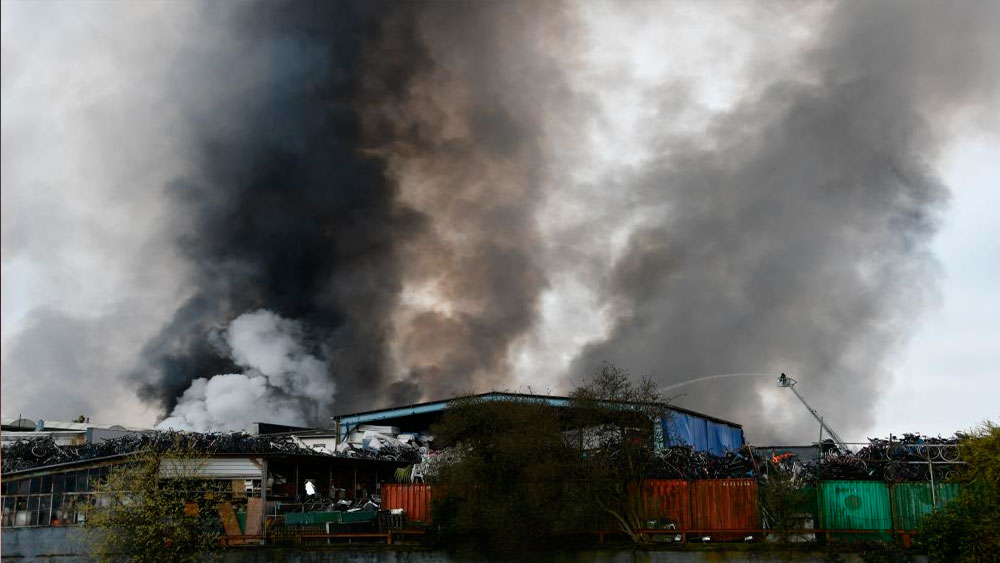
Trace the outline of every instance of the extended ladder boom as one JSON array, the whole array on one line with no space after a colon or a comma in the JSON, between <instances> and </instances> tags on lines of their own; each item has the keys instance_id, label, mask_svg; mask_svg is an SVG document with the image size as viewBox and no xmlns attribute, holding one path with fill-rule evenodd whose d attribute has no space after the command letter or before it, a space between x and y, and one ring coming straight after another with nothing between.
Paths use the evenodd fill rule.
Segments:
<instances>
[{"instance_id":1,"label":"extended ladder boom","mask_svg":"<svg viewBox=\"0 0 1000 563\"><path fill-rule=\"evenodd\" d=\"M794 387L797 381L789 377L782 373L779 378L778 383L779 387L785 387L789 388L815 418L831 437L840 449L844 452L848 452L849 449L844 441L840 437L824 420L815 409L811 407L800 393Z\"/></svg>"}]
</instances>

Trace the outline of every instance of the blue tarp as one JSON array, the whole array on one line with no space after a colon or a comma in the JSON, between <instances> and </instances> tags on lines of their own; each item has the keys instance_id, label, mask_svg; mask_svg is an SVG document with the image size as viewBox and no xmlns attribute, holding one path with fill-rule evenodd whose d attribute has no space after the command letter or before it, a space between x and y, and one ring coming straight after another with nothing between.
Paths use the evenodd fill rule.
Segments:
<instances>
[{"instance_id":1,"label":"blue tarp","mask_svg":"<svg viewBox=\"0 0 1000 563\"><path fill-rule=\"evenodd\" d=\"M721 455L730 450L736 450L742 447L744 443L743 430L728 425L708 420L694 415L673 411L668 418L661 419L661 429L667 445L688 445L699 451L704 451L717 455Z\"/></svg>"}]
</instances>

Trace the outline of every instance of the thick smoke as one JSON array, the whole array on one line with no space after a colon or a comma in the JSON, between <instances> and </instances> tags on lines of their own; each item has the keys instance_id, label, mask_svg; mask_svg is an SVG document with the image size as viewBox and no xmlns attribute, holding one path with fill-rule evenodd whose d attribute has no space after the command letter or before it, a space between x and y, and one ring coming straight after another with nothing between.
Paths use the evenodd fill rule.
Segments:
<instances>
[{"instance_id":1,"label":"thick smoke","mask_svg":"<svg viewBox=\"0 0 1000 563\"><path fill-rule=\"evenodd\" d=\"M233 25L253 40L252 57L262 78L256 88L234 93L232 106L201 114L198 172L169 187L186 222L178 243L192 266L193 295L145 351L146 365L137 372L145 396L173 409L178 397L188 403L191 382L207 375L237 371L211 344L208 336L236 316L262 307L303 324L311 333L309 353L326 359L329 376L338 382L337 410L368 408L385 401L438 397L457 390L484 389L505 380L508 349L532 325L544 278L536 261L533 213L544 174L544 154L539 142L543 102L559 87L552 61L531 46L556 16L514 4L430 5L355 2L266 4L237 12ZM330 410L321 410L307 422L322 423Z\"/></svg>"},{"instance_id":2,"label":"thick smoke","mask_svg":"<svg viewBox=\"0 0 1000 563\"><path fill-rule=\"evenodd\" d=\"M218 353L245 370L241 373L222 374L194 380L166 419L160 422L159 427L201 431L247 430L255 420L292 425L305 425L329 411L334 399L336 385L327 372L326 363L307 353L303 328L296 322L282 318L269 311L262 310L238 316L214 341Z\"/></svg>"},{"instance_id":3,"label":"thick smoke","mask_svg":"<svg viewBox=\"0 0 1000 563\"><path fill-rule=\"evenodd\" d=\"M816 49L805 57L800 79L777 82L718 118L695 140L659 135L657 158L628 181L653 219L631 234L626 251L607 277L607 302L619 316L606 338L587 347L574 364L582 372L607 360L652 373L664 385L711 374L754 371L791 373L832 424L849 432L869 427L879 391L889 374L884 362L927 299L933 296L936 266L927 249L948 194L931 169L943 124L974 105L995 99L997 4L844 3L835 9ZM773 379L736 378L686 389L691 395L681 402L747 424L756 440L815 437L813 424L778 429L769 421L779 414L762 410L758 392L773 394ZM787 408L805 412L786 395Z\"/></svg>"},{"instance_id":4,"label":"thick smoke","mask_svg":"<svg viewBox=\"0 0 1000 563\"><path fill-rule=\"evenodd\" d=\"M572 97L562 76L572 63L566 43L572 32L571 19L560 12L558 4L516 3L434 4L420 15L420 29L435 67L415 79L405 105L397 109L392 124L397 142L387 157L400 181L402 200L433 220L428 227L406 244L403 255L405 271L403 299L394 317L397 332L393 352L403 379L391 388L393 401L446 397L458 392L483 391L509 384L510 354L520 339L536 325L540 297L547 284L540 253L543 245L534 215L550 179L548 129L564 119Z\"/></svg>"},{"instance_id":5,"label":"thick smoke","mask_svg":"<svg viewBox=\"0 0 1000 563\"><path fill-rule=\"evenodd\" d=\"M303 323L313 333L307 353L326 358L329 377L336 371L342 407L368 405L386 380L385 347L390 336L388 318L399 292L401 273L396 247L419 229L423 219L396 202L397 186L387 177L384 160L369 153L363 129L361 112L366 104L391 103L421 64L422 52L411 38L404 41L393 57L373 58L366 49L378 39L383 19L393 16L405 22L398 31L413 36L406 24L409 7L354 3L273 3L239 7L229 22L253 49L244 55L256 63L260 79L253 89L232 92L232 105L200 116L198 173L169 187L179 207L189 218L178 243L194 268L191 281L195 293L145 351L148 367L139 371L145 395L172 409L177 397L197 378L236 371L235 366L212 347L207 336L242 313L265 307L281 317ZM320 424L330 412L322 412L307 421Z\"/></svg>"},{"instance_id":6,"label":"thick smoke","mask_svg":"<svg viewBox=\"0 0 1000 563\"><path fill-rule=\"evenodd\" d=\"M263 419L307 425L324 424L331 413L530 383L540 389L563 385L611 361L636 373L651 372L665 385L701 376L733 372L789 372L836 426L848 432L868 426L879 389L891 371L885 362L935 288L936 265L927 248L949 194L934 174L936 152L956 124L995 118L998 59L998 4L947 6L930 3L721 4L702 11L682 5L533 2L357 2L145 3L120 8L89 2L64 12L51 6L4 30L4 273L55 297L37 299L48 307L18 312L20 333L4 341L4 403L45 407L50 382L77 377L110 388L125 370L145 402L171 415L163 424L200 429L239 428ZM776 430L773 396L798 415L802 410L768 381L736 379L689 388L684 404L748 424L752 438L812 438L813 428ZM621 59L591 52L593 18L639 12L646 31L619 27ZM717 59L743 60L745 49L718 32L716 17L751 28L753 69L722 64L719 77L701 66ZM718 45L695 54L644 41L651 35L698 36L714 28ZM634 97L626 84L647 78L651 59L668 60L674 76ZM693 77L738 99L730 105L712 103ZM54 399L79 410L99 408L99 400L87 397ZM42 29L44 50L33 47L34 29ZM625 59L631 68L597 67ZM37 271L53 288L30 281ZM781 35L788 20L800 28Z\"/></svg>"},{"instance_id":7,"label":"thick smoke","mask_svg":"<svg viewBox=\"0 0 1000 563\"><path fill-rule=\"evenodd\" d=\"M42 3L2 2L2 179L3 341L2 374L3 412L62 421L85 415L97 422L145 425L157 414L157 406L143 404L122 376L186 295L177 288L187 271L173 249L173 216L164 205L163 186L188 170L190 149L186 108L194 105L220 107L223 95L186 61L227 58L238 49L196 3Z\"/></svg>"}]
</instances>

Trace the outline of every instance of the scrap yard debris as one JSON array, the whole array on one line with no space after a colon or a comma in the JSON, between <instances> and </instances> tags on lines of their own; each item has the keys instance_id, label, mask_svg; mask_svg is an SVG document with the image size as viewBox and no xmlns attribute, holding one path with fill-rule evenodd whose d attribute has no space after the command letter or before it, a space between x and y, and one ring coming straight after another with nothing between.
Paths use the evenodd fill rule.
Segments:
<instances>
[{"instance_id":1,"label":"scrap yard debris","mask_svg":"<svg viewBox=\"0 0 1000 563\"><path fill-rule=\"evenodd\" d=\"M855 453L842 451L829 441L824 442L812 459L801 459L798 454L784 451L780 448L756 448L749 446L717 456L686 446L667 447L656 452L647 477L663 479L715 479L760 477L773 470L790 472L801 482L835 479L853 480L916 481L930 480L932 470L936 480L958 478L962 465L958 444L961 436L946 438L904 434L902 438L872 439ZM413 465L414 476L433 477L441 465L457 459L458 451L452 448L438 451L431 449L432 437L416 433L401 433L396 427L360 426L335 447L312 446L293 434L252 435L245 433L203 433L168 431L150 431L125 435L98 443L68 446L57 445L50 436L18 440L3 447L2 473L144 451L166 452L177 448L209 454L289 454L403 462Z\"/></svg>"},{"instance_id":2,"label":"scrap yard debris","mask_svg":"<svg viewBox=\"0 0 1000 563\"><path fill-rule=\"evenodd\" d=\"M785 451L781 448L755 448L749 445L721 456L716 456L685 446L670 447L659 451L650 470L650 477L666 479L710 479L759 477L771 470L789 471L800 481L813 482L823 479L902 481L930 481L932 466L936 480L946 480L958 477L964 464L960 461L959 435L950 438L930 437L917 434L904 434L901 438L893 437L888 439L870 438L868 444L854 453L841 451L832 441L824 442L813 459L800 459L798 454Z\"/></svg>"},{"instance_id":3,"label":"scrap yard debris","mask_svg":"<svg viewBox=\"0 0 1000 563\"><path fill-rule=\"evenodd\" d=\"M17 440L2 448L2 472L4 473L91 459L149 451L161 453L176 449L212 454L283 454L358 458L415 463L421 462L420 446L415 442L383 439L377 444L371 443L355 444L347 441L334 451L310 447L294 435L253 435L241 432L227 433L203 433L168 431L144 431L109 439L102 442L79 445L59 445L50 437L39 437Z\"/></svg>"}]
</instances>

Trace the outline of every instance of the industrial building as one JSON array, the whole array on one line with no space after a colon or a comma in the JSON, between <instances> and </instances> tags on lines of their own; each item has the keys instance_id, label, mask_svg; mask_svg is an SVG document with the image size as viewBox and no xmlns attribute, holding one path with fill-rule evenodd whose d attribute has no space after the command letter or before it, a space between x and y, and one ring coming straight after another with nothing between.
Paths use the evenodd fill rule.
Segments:
<instances>
[{"instance_id":1,"label":"industrial building","mask_svg":"<svg viewBox=\"0 0 1000 563\"><path fill-rule=\"evenodd\" d=\"M742 425L736 423L675 406L667 406L667 415L655 422L657 448L684 445L691 446L696 450L721 455L726 452L740 449L745 443ZM439 419L452 400L440 400L383 409L338 415L332 418L334 425L334 433L340 441L344 440L360 426L376 424L398 427L402 432L428 432L432 423ZM538 401L557 408L569 408L573 400L568 397L501 392L495 391L471 396L468 398L491 401Z\"/></svg>"},{"instance_id":2,"label":"industrial building","mask_svg":"<svg viewBox=\"0 0 1000 563\"><path fill-rule=\"evenodd\" d=\"M72 422L37 420L4 417L0 423L0 440L5 445L13 441L35 438L50 438L60 445L80 445L90 443L97 443L132 432L142 431L147 429L117 425L110 425L94 424L84 417Z\"/></svg>"},{"instance_id":3,"label":"industrial building","mask_svg":"<svg viewBox=\"0 0 1000 563\"><path fill-rule=\"evenodd\" d=\"M81 508L98 500L93 488L116 467L129 463L130 455L162 438L188 437L205 456L196 458L198 480L213 481L213 496L224 490L217 522L225 545L318 545L357 540L394 542L393 538L418 536L434 526L432 500L442 489L440 483L415 478L417 469L451 455L435 448L431 429L455 400L440 400L333 416L331 428L321 429L257 423L250 433L222 434L174 433L90 424L87 420L67 423L5 418L2 490L4 545L20 556L62 554L82 537L86 512ZM650 472L638 490L643 502L644 534L669 543L767 541L818 542L870 540L907 544L925 516L955 499L963 488L958 446L954 441L911 437L886 449L892 456L860 470L852 453L826 458L818 447L746 446L741 425L670 405L652 426L655 444L682 475L666 476ZM767 484L767 471L791 473L801 480L801 514L795 515L794 530L780 530L762 502L761 483ZM537 402L560 409L572 409L573 399L555 396L491 392L468 397L480 401ZM174 468L186 462L169 454L159 461L160 480L170 479ZM616 526L598 522L586 530L603 543L605 536L622 533ZM396 470L408 466L409 478L397 483Z\"/></svg>"},{"instance_id":4,"label":"industrial building","mask_svg":"<svg viewBox=\"0 0 1000 563\"><path fill-rule=\"evenodd\" d=\"M379 493L383 485L393 481L394 470L420 460L416 448L432 449L428 430L452 401L442 400L334 416L331 429L310 429L260 423L253 430L269 444L287 444L271 451L249 453L236 451L211 452L199 471L206 479L231 481L234 509L245 523L243 533L259 533L266 519L298 508L305 495L305 483L309 481L317 496L357 500ZM5 527L76 525L82 522L83 515L77 508L91 496L92 483L129 456L123 451L97 457L67 461L51 456L55 463L46 463L41 456L34 466L6 465L2 483L3 523ZM668 415L655 422L657 446L689 445L698 450L719 454L742 447L745 442L741 425L678 407L669 407ZM63 423L19 419L4 420L4 444L12 444L20 439L51 438L57 446L79 447L96 446L113 439L150 431L141 429L92 424L87 421ZM492 392L473 396L478 399L500 401L525 400L540 401L557 408L568 408L572 402L568 397ZM398 455L399 449L391 444L412 446L412 458Z\"/></svg>"},{"instance_id":5,"label":"industrial building","mask_svg":"<svg viewBox=\"0 0 1000 563\"><path fill-rule=\"evenodd\" d=\"M232 490L231 503L234 515L242 523L240 533L257 534L266 518L299 509L306 494L305 482L310 482L314 493L327 498L365 499L379 492L382 484L392 480L395 469L409 462L383 456L357 457L326 453L297 445L293 447L274 447L271 451L206 453L206 459L198 461L197 476L209 480L230 482L225 488ZM82 524L85 516L79 507L93 500L93 485L115 467L126 463L132 452L123 451L108 455L7 471L0 482L4 527L67 526ZM292 435L264 435L259 438L266 444L298 444ZM170 475L170 469L161 464L161 475Z\"/></svg>"}]
</instances>

